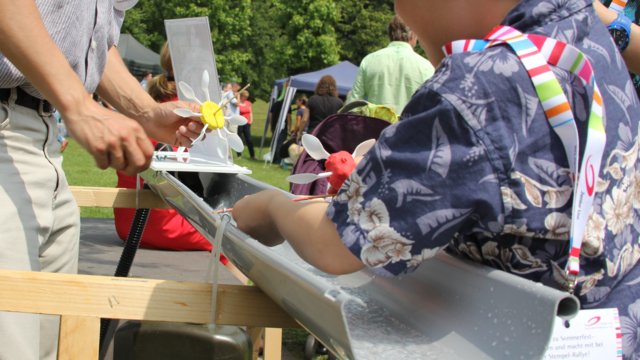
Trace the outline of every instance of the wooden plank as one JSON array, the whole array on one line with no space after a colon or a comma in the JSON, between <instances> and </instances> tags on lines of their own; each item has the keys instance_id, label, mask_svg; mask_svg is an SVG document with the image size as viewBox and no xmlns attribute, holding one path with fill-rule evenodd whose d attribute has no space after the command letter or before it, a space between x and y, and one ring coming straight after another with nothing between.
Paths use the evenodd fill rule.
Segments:
<instances>
[{"instance_id":1,"label":"wooden plank","mask_svg":"<svg viewBox=\"0 0 640 360\"><path fill-rule=\"evenodd\" d=\"M74 196L79 207L92 207L115 208L136 208L136 196L138 197L137 208L158 208L169 209L170 207L157 195L150 190L144 189L139 190L139 193L136 195L137 190L133 189L115 188L89 187L75 186L70 186L70 190Z\"/></svg>"},{"instance_id":2,"label":"wooden plank","mask_svg":"<svg viewBox=\"0 0 640 360\"><path fill-rule=\"evenodd\" d=\"M33 272L6 270L0 270L0 310L34 313L80 316L94 316L103 318L183 322L205 324L211 320L211 284L149 279ZM217 309L215 318L217 324L260 327L274 327L281 328L298 327L300 325L258 288L253 286L219 284L218 289Z\"/></svg>"},{"instance_id":3,"label":"wooden plank","mask_svg":"<svg viewBox=\"0 0 640 360\"><path fill-rule=\"evenodd\" d=\"M92 316L73 316L68 315L61 316L60 325L60 330L58 350L58 360L67 360L88 359L86 360L98 359L99 353L100 318Z\"/></svg>"},{"instance_id":4,"label":"wooden plank","mask_svg":"<svg viewBox=\"0 0 640 360\"><path fill-rule=\"evenodd\" d=\"M281 359L282 349L282 329L276 328L266 328L265 331L264 360L272 360Z\"/></svg>"},{"instance_id":5,"label":"wooden plank","mask_svg":"<svg viewBox=\"0 0 640 360\"><path fill-rule=\"evenodd\" d=\"M254 295L256 287L252 287L251 294L246 291L246 287L230 288L226 286L219 286L216 316L216 323L223 324L258 326L299 327L299 324L285 313L273 302L267 301L268 306L266 308L264 298ZM132 189L70 186L70 188L79 207L134 208L171 208L161 198L151 191L142 189L138 192ZM282 339L282 330L273 328L265 333L264 327L256 328L260 338L264 332L264 341L265 354L269 354L267 359L281 359ZM234 276L244 284L249 284L249 279L230 263L228 267ZM112 295L108 301L112 307L119 307L119 297ZM258 347L254 338L254 354L256 359ZM108 317L114 319L119 318L110 314ZM2 300L0 296L0 309L2 306ZM129 317L132 315L128 315L127 319L139 319ZM174 317L171 321L178 321ZM260 325L260 320L265 324ZM2 287L0 282L0 292ZM220 295L225 292L225 296ZM247 300L251 304L246 304Z\"/></svg>"}]
</instances>

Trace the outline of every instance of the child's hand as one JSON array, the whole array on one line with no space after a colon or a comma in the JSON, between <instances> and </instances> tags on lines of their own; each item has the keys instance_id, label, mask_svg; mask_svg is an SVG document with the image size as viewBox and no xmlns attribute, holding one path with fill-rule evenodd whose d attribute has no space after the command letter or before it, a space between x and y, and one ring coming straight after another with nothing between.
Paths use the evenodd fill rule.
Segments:
<instances>
[{"instance_id":1,"label":"child's hand","mask_svg":"<svg viewBox=\"0 0 640 360\"><path fill-rule=\"evenodd\" d=\"M275 223L270 209L273 208L276 199L283 198L288 201L284 195L275 190L266 190L255 194L247 196L237 202L233 207L232 215L239 229L267 246L274 246L283 242L284 240Z\"/></svg>"}]
</instances>

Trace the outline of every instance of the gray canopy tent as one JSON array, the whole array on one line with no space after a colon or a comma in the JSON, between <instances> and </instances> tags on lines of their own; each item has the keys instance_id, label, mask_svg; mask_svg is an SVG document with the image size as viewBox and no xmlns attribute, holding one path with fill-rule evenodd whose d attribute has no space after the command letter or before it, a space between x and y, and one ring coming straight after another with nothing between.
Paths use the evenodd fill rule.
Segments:
<instances>
[{"instance_id":1,"label":"gray canopy tent","mask_svg":"<svg viewBox=\"0 0 640 360\"><path fill-rule=\"evenodd\" d=\"M162 72L162 69L160 65L160 58L159 54L146 47L139 42L130 34L121 34L118 43L118 50L129 70L134 76L140 78L145 71L148 71L154 74L158 74Z\"/></svg>"}]
</instances>

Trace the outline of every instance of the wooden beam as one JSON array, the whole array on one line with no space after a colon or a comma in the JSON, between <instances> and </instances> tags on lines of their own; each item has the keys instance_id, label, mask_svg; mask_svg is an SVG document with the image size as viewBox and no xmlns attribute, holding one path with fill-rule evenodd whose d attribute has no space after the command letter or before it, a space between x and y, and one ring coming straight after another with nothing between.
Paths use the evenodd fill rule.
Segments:
<instances>
[{"instance_id":1,"label":"wooden beam","mask_svg":"<svg viewBox=\"0 0 640 360\"><path fill-rule=\"evenodd\" d=\"M264 359L267 360L277 359L281 359L282 347L282 337L283 331L279 328L266 328L265 330Z\"/></svg>"},{"instance_id":2,"label":"wooden beam","mask_svg":"<svg viewBox=\"0 0 640 360\"><path fill-rule=\"evenodd\" d=\"M67 315L61 316L58 352L58 360L98 359L99 353L100 318L88 316L72 316Z\"/></svg>"},{"instance_id":3,"label":"wooden beam","mask_svg":"<svg viewBox=\"0 0 640 360\"><path fill-rule=\"evenodd\" d=\"M0 311L10 311L78 316L90 316L103 318L182 322L205 324L211 320L211 284L149 279L33 272L24 271L0 270ZM217 324L260 327L292 328L300 325L258 288L253 286L219 284L215 319Z\"/></svg>"},{"instance_id":4,"label":"wooden beam","mask_svg":"<svg viewBox=\"0 0 640 360\"><path fill-rule=\"evenodd\" d=\"M115 208L136 208L136 197L138 198L137 203L137 208L158 208L169 209L170 207L157 195L150 190L145 189L141 189L136 196L137 190L133 189L115 188L90 187L76 186L70 186L70 189L76 199L79 207L92 207Z\"/></svg>"}]
</instances>

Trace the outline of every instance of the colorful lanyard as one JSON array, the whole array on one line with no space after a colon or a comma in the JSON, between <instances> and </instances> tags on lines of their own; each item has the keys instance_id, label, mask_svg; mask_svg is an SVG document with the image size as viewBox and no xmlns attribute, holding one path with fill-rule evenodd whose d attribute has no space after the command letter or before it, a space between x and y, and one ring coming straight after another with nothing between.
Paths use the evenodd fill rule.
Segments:
<instances>
[{"instance_id":1,"label":"colorful lanyard","mask_svg":"<svg viewBox=\"0 0 640 360\"><path fill-rule=\"evenodd\" d=\"M566 268L570 280L570 290L572 291L579 272L579 260L582 242L595 192L595 186L598 176L606 139L603 121L603 105L601 95L596 83L591 64L580 50L563 42L540 35L524 34L509 26L498 26L483 40L460 40L447 44L443 49L447 56L468 51L480 51L493 46L507 44L512 48L528 72L539 98L548 121L562 142L569 161L570 168L574 175L574 190L570 239L571 248ZM548 64L553 65L570 72L579 77L585 85L593 87L593 98L588 123L587 140L583 157L579 162L579 140L576 122L568 101L558 81ZM575 171L580 161L580 171Z\"/></svg>"},{"instance_id":2,"label":"colorful lanyard","mask_svg":"<svg viewBox=\"0 0 640 360\"><path fill-rule=\"evenodd\" d=\"M613 10L620 14L624 14L624 10L627 4L627 0L614 0L610 3L609 8L609 9Z\"/></svg>"}]
</instances>

